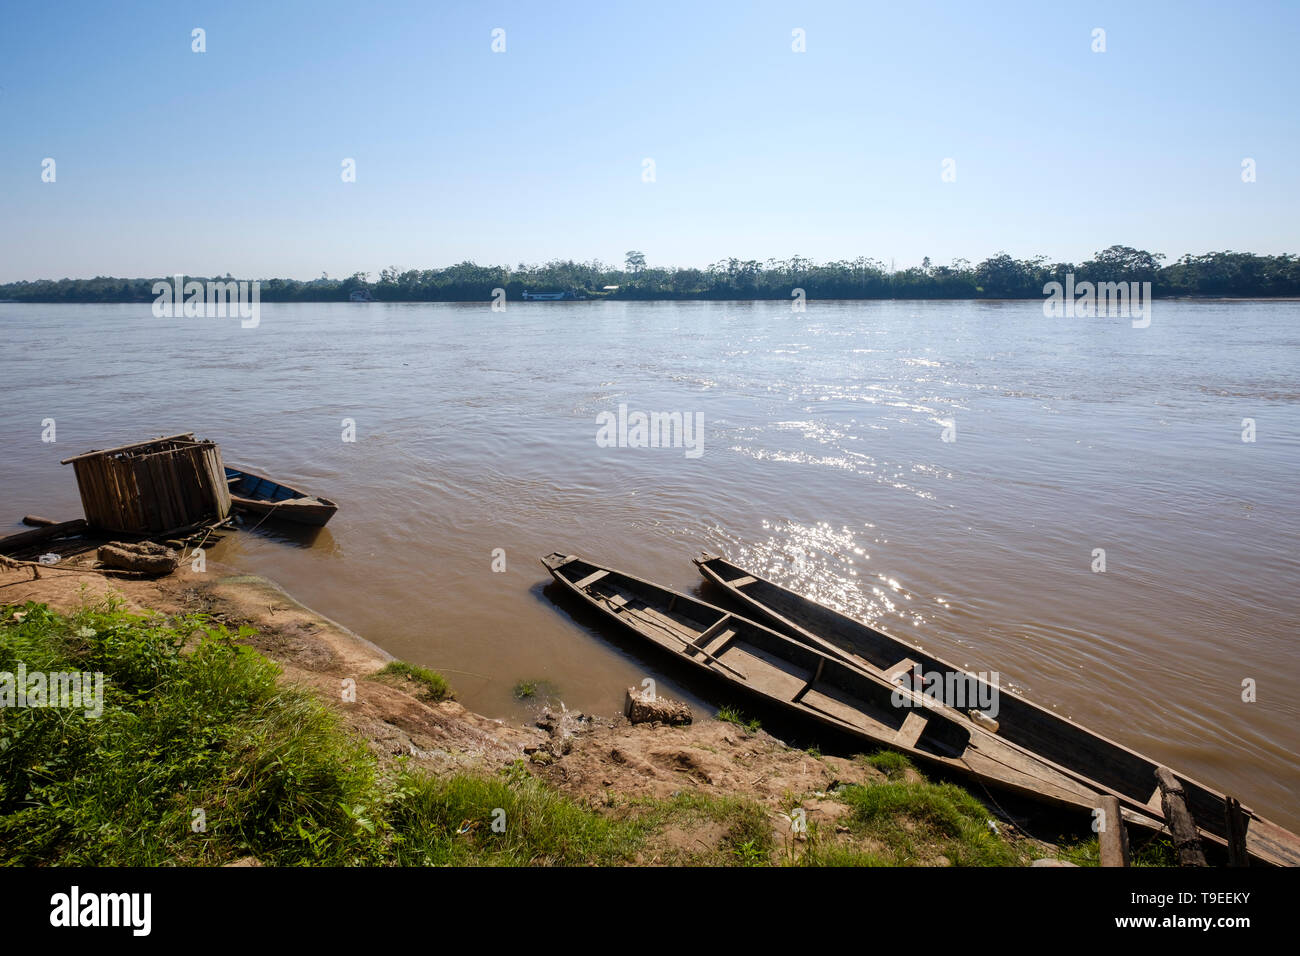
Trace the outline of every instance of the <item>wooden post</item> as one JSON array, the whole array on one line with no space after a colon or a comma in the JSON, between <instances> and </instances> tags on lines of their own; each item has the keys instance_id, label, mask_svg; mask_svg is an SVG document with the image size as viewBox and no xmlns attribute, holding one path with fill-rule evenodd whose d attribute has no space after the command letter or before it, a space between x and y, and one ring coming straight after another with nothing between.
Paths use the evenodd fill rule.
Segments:
<instances>
[{"instance_id":1,"label":"wooden post","mask_svg":"<svg viewBox=\"0 0 1300 956\"><path fill-rule=\"evenodd\" d=\"M1238 800L1230 796L1225 798L1225 814L1226 834L1228 845L1228 867L1245 867L1249 865L1249 858L1246 845L1247 818Z\"/></svg>"},{"instance_id":2,"label":"wooden post","mask_svg":"<svg viewBox=\"0 0 1300 956\"><path fill-rule=\"evenodd\" d=\"M1157 768L1155 774L1161 793L1161 800L1165 818L1173 838L1180 865L1185 866L1207 866L1198 831L1193 818L1186 805L1185 795L1182 785L1168 768L1162 766Z\"/></svg>"},{"instance_id":3,"label":"wooden post","mask_svg":"<svg viewBox=\"0 0 1300 956\"><path fill-rule=\"evenodd\" d=\"M1101 825L1099 832L1100 861L1102 867L1126 867L1130 866L1127 832L1122 818L1119 800L1116 796L1106 795L1101 798Z\"/></svg>"}]
</instances>

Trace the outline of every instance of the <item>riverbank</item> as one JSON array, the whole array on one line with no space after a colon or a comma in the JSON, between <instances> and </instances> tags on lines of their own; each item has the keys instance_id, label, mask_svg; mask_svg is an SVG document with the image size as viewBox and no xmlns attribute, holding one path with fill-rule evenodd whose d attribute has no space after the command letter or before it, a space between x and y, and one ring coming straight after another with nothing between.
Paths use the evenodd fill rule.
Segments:
<instances>
[{"instance_id":1,"label":"riverbank","mask_svg":"<svg viewBox=\"0 0 1300 956\"><path fill-rule=\"evenodd\" d=\"M543 265L478 265L470 261L438 269L383 269L375 282L366 271L335 279L322 275L319 279L256 278L261 302L313 302L348 301L354 292L378 301L498 302L502 298L517 302L524 293L572 293L624 301L770 299L959 299L1042 298L1050 281L1067 282L1067 275L1081 283L1146 283L1146 296L1295 296L1300 293L1300 259L1293 255L1263 255L1225 251L1183 256L1165 264L1166 255L1114 244L1080 263L1051 262L1044 256L1016 259L1002 251L976 264L960 258L947 265L935 264L927 257L918 265L901 268L865 256L821 263L798 256L787 259L745 260L729 256L702 268L648 265L644 254L630 250L624 268L596 261L553 260ZM185 281L229 283L232 276L219 277L173 276L149 278L104 277L0 283L0 298L32 302L153 302L159 294L158 284L174 283L178 297Z\"/></svg>"},{"instance_id":2,"label":"riverbank","mask_svg":"<svg viewBox=\"0 0 1300 956\"><path fill-rule=\"evenodd\" d=\"M305 607L271 582L211 562L203 574L184 567L165 579L130 580L54 567L0 571L0 599L7 608L0 628L15 626L14 608L34 601L59 613L65 630L98 607L90 632L118 629L112 614L157 612L176 622L195 614L279 666L278 687L304 689L337 719L341 749L359 740L368 756L356 768L373 767L374 793L362 800L371 838L352 848L344 833L323 860L361 862L712 864L1020 865L1061 856L1087 863L1095 853L1095 844L1063 845L1032 838L957 786L928 782L896 754L851 758L795 749L742 719L721 720L699 714L690 726L631 725L623 716L573 714L557 703L541 704L532 725L514 725L471 712L402 667L363 637ZM313 862L276 842L216 843L197 856L180 844L155 851L176 856L165 862L221 863L258 861L257 847L274 862ZM71 858L93 863L141 862L134 858L96 858L92 849L79 849ZM512 835L508 854L494 843L494 813L504 814L502 844ZM441 848L422 857L411 849L419 846ZM458 817L450 823L428 808ZM120 608L104 617L108 601ZM412 800L426 809L413 814Z\"/></svg>"}]
</instances>

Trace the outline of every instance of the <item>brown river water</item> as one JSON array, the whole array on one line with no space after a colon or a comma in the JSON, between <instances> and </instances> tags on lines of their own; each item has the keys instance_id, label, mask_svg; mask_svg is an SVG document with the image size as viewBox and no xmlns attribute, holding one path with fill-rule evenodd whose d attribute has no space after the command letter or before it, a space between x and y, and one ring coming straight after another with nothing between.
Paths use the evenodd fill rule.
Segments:
<instances>
[{"instance_id":1,"label":"brown river water","mask_svg":"<svg viewBox=\"0 0 1300 956\"><path fill-rule=\"evenodd\" d=\"M80 515L74 475L57 460L83 451L188 430L221 443L225 459L337 500L341 512L317 535L264 526L225 538L211 557L276 580L297 598L406 660L443 670L469 708L520 721L537 706L512 696L517 680L546 681L567 707L614 715L627 686L652 675L661 690L705 707L729 703L723 690L687 679L552 601L539 555L567 550L685 591L701 583L689 558L708 548L977 671L997 671L1002 684L1225 791L1290 827L1300 829L1300 653L1296 646L1300 568L1300 303L1157 301L1147 329L1123 319L1044 318L1041 302L811 302L801 315L784 303L512 303L500 314L481 304L263 304L257 329L230 319L154 319L148 306L0 306L4 346L0 459L0 527L15 530L22 514ZM704 427L694 448L602 446L597 415L678 411ZM56 443L40 441L45 418L56 419ZM1242 701L1245 679L1255 681L1257 701ZM1245 418L1254 419L1256 441L1242 441ZM355 442L343 441L343 419L355 421ZM1097 548L1105 551L1106 572L1092 571Z\"/></svg>"}]
</instances>

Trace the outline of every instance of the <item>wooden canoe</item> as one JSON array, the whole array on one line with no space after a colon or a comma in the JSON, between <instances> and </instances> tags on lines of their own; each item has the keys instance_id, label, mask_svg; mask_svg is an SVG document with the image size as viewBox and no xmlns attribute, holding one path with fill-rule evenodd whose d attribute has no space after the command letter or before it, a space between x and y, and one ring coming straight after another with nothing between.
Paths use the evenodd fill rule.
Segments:
<instances>
[{"instance_id":1,"label":"wooden canoe","mask_svg":"<svg viewBox=\"0 0 1300 956\"><path fill-rule=\"evenodd\" d=\"M273 519L279 519L307 525L324 526L338 509L337 504L326 498L310 495L251 472L225 465L225 470L233 507L250 513L266 515Z\"/></svg>"},{"instance_id":2,"label":"wooden canoe","mask_svg":"<svg viewBox=\"0 0 1300 956\"><path fill-rule=\"evenodd\" d=\"M749 616L787 636L874 673L893 675L901 662L918 665L921 673L943 675L942 687L983 685L985 695L991 691L982 678L909 644L718 557L707 554L694 560L704 578L724 589ZM1164 819L1155 773L1160 763L1002 688L997 688L997 736L1091 782L1099 790L1118 796L1122 806ZM1247 818L1246 846L1253 862L1281 865L1300 865L1300 837L1243 807ZM1179 773L1188 805L1203 839L1221 847L1226 846L1225 795Z\"/></svg>"},{"instance_id":3,"label":"wooden canoe","mask_svg":"<svg viewBox=\"0 0 1300 956\"><path fill-rule=\"evenodd\" d=\"M1106 792L991 733L967 717L825 651L690 596L571 555L553 553L541 559L544 566L565 590L659 649L777 708L875 745L893 748L923 763L940 766L958 774L1030 798L1064 807L1093 810ZM1145 808L1123 810L1125 821L1150 828L1160 826Z\"/></svg>"}]
</instances>

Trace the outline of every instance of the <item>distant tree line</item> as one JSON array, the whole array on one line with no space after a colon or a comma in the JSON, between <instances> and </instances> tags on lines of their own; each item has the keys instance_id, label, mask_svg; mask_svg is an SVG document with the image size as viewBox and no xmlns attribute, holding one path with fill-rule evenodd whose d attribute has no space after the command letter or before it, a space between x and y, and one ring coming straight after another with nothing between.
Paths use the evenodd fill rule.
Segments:
<instances>
[{"instance_id":1,"label":"distant tree line","mask_svg":"<svg viewBox=\"0 0 1300 956\"><path fill-rule=\"evenodd\" d=\"M1166 265L1164 256L1116 244L1081 263L1048 262L1044 256L1020 261L1002 252L974 265L960 258L949 265L933 265L927 257L920 265L894 271L878 260L865 258L819 263L803 258L757 260L723 259L704 268L649 267L642 252L629 251L623 268L599 262L552 261L542 265L481 266L469 261L440 269L414 270L384 269L374 281L364 272L341 279L324 276L315 280L262 279L260 296L262 302L308 302L347 301L353 292L364 289L377 301L487 301L496 289L505 289L507 300L518 300L523 292L574 292L623 300L676 299L790 299L793 289L802 288L809 299L913 299L1042 298L1044 285L1073 273L1077 282L1151 282L1154 296L1226 296L1259 297L1300 296L1300 257L1293 254L1268 256L1228 251L1185 256ZM0 283L0 298L25 302L152 302L154 279L91 278ZM185 276L187 280L230 279L226 277Z\"/></svg>"}]
</instances>

